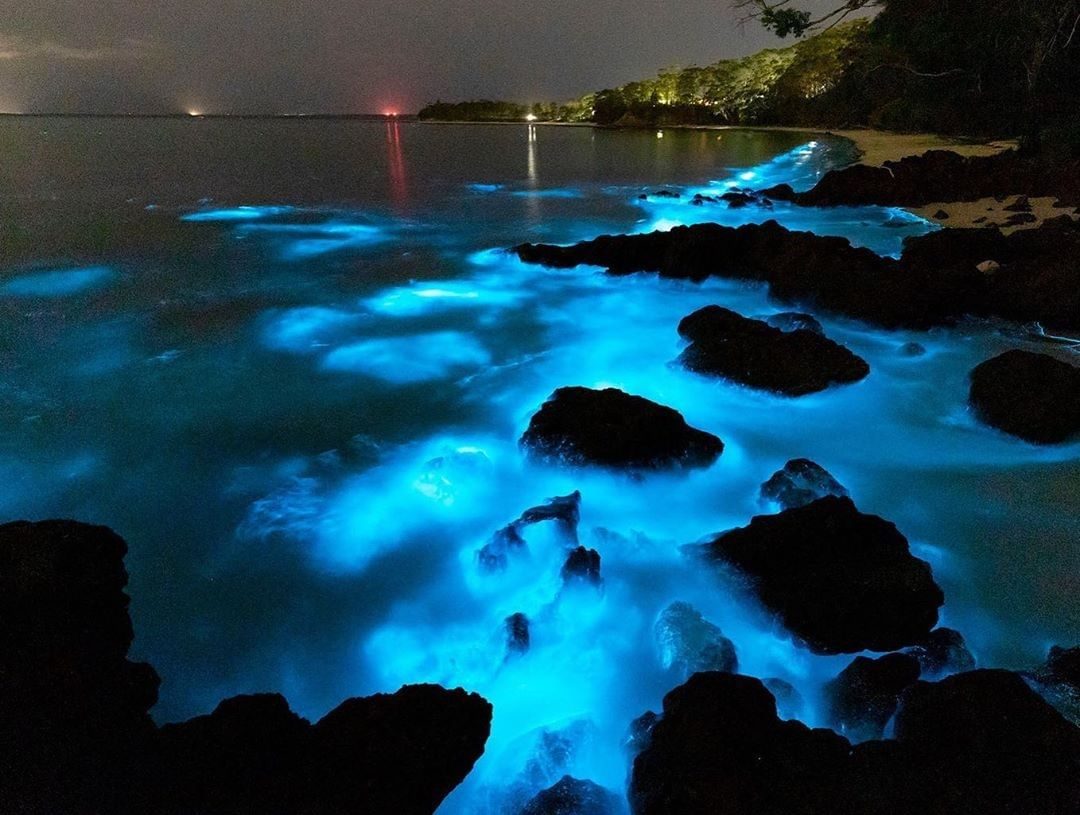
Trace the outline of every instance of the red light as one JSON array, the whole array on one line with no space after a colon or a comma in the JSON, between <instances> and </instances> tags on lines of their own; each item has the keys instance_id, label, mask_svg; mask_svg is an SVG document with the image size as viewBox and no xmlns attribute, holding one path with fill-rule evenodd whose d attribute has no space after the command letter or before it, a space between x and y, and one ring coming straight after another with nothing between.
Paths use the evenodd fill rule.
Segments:
<instances>
[{"instance_id":1,"label":"red light","mask_svg":"<svg viewBox=\"0 0 1080 815\"><path fill-rule=\"evenodd\" d=\"M398 116L398 112L395 110L387 110L383 112L385 117L391 118L395 118Z\"/></svg>"}]
</instances>

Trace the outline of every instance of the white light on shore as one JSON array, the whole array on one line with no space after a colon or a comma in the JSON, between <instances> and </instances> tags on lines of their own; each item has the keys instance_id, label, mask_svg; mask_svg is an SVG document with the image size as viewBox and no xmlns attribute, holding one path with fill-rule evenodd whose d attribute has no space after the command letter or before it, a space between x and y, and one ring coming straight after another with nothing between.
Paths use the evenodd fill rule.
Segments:
<instances>
[{"instance_id":1,"label":"white light on shore","mask_svg":"<svg viewBox=\"0 0 1080 815\"><path fill-rule=\"evenodd\" d=\"M530 113L525 116L526 121L530 122L534 122L538 120L538 117L534 114Z\"/></svg>"},{"instance_id":2,"label":"white light on shore","mask_svg":"<svg viewBox=\"0 0 1080 815\"><path fill-rule=\"evenodd\" d=\"M204 113L200 110L196 109L188 109L187 114L191 117L201 117Z\"/></svg>"}]
</instances>

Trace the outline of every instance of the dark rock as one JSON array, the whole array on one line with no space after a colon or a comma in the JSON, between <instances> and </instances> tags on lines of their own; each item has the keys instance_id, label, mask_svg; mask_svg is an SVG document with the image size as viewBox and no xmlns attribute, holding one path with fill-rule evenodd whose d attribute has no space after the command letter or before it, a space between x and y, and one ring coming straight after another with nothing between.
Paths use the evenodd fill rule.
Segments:
<instances>
[{"instance_id":1,"label":"dark rock","mask_svg":"<svg viewBox=\"0 0 1080 815\"><path fill-rule=\"evenodd\" d=\"M660 615L654 627L654 633L663 669L673 671L684 679L695 673L703 671L716 671L735 672L738 665L736 651L732 642L724 636L720 628L707 620L689 603L675 602L668 606Z\"/></svg>"},{"instance_id":2,"label":"dark rock","mask_svg":"<svg viewBox=\"0 0 1080 815\"><path fill-rule=\"evenodd\" d=\"M599 553L595 550L579 547L570 552L561 571L563 581L567 583L577 581L585 582L597 586L601 584L602 580L600 572L601 560Z\"/></svg>"},{"instance_id":3,"label":"dark rock","mask_svg":"<svg viewBox=\"0 0 1080 815\"><path fill-rule=\"evenodd\" d=\"M896 740L867 742L854 746L832 731L810 730L800 723L778 721L772 698L758 680L721 673L700 673L665 696L663 718L655 725L650 742L634 762L630 793L634 815L675 815L721 812L731 815L865 814L1006 815L1076 812L1080 799L1080 730L1068 723L1013 674L1005 671L977 671L952 677L935 684L918 681L904 690L894 721Z\"/></svg>"},{"instance_id":4,"label":"dark rock","mask_svg":"<svg viewBox=\"0 0 1080 815\"><path fill-rule=\"evenodd\" d=\"M921 642L904 650L905 654L910 654L918 660L923 674L929 676L972 671L976 666L975 659L966 646L963 636L959 632L949 628L936 628Z\"/></svg>"},{"instance_id":5,"label":"dark rock","mask_svg":"<svg viewBox=\"0 0 1080 815\"><path fill-rule=\"evenodd\" d=\"M1009 227L1038 222L1038 217L1033 214L1025 212L1021 212L1008 217L1005 222L1004 226Z\"/></svg>"},{"instance_id":6,"label":"dark rock","mask_svg":"<svg viewBox=\"0 0 1080 815\"><path fill-rule=\"evenodd\" d=\"M799 396L824 390L833 385L859 381L869 374L869 365L852 352L821 335L808 330L782 331L764 322L745 318L732 311L716 306L708 306L682 319L678 333L691 342L678 359L685 367L699 373L718 376L753 387L790 396Z\"/></svg>"},{"instance_id":7,"label":"dark rock","mask_svg":"<svg viewBox=\"0 0 1080 815\"><path fill-rule=\"evenodd\" d=\"M777 678L765 678L761 681L775 699L779 716L784 719L791 719L798 718L798 714L803 707L803 700L796 688L787 681Z\"/></svg>"},{"instance_id":8,"label":"dark rock","mask_svg":"<svg viewBox=\"0 0 1080 815\"><path fill-rule=\"evenodd\" d=\"M530 630L529 621L526 615L520 612L509 616L505 621L507 655L521 655L528 652L530 645Z\"/></svg>"},{"instance_id":9,"label":"dark rock","mask_svg":"<svg viewBox=\"0 0 1080 815\"><path fill-rule=\"evenodd\" d=\"M664 697L662 717L653 730L651 742L634 760L630 792L632 811L638 815L728 813L734 815L766 813L835 813L837 804L846 798L842 791L846 782L843 771L850 747L845 739L827 730L811 730L799 722L782 722L777 718L774 700L758 679L709 671L697 674Z\"/></svg>"},{"instance_id":10,"label":"dark rock","mask_svg":"<svg viewBox=\"0 0 1080 815\"><path fill-rule=\"evenodd\" d=\"M756 203L758 199L753 193L738 191L731 191L720 196L721 200L727 202L730 209L742 208L750 204Z\"/></svg>"},{"instance_id":11,"label":"dark rock","mask_svg":"<svg viewBox=\"0 0 1080 815\"><path fill-rule=\"evenodd\" d=\"M511 524L493 533L492 537L477 553L478 564L482 570L489 572L503 571L507 566L510 558L514 553L523 551L527 548L526 543L515 524Z\"/></svg>"},{"instance_id":12,"label":"dark rock","mask_svg":"<svg viewBox=\"0 0 1080 815\"><path fill-rule=\"evenodd\" d=\"M894 525L878 517L860 513L850 499L828 496L803 507L786 510L778 515L754 517L749 526L720 534L706 546L709 558L734 566L750 577L762 603L777 614L781 622L816 653L839 653L866 650L886 651L923 641L936 623L944 595L934 581L928 564L911 556L907 541Z\"/></svg>"},{"instance_id":13,"label":"dark rock","mask_svg":"<svg viewBox=\"0 0 1080 815\"><path fill-rule=\"evenodd\" d=\"M807 330L817 334L824 335L824 329L818 320L811 315L799 312L782 312L767 317L766 322L771 326L785 332L793 332L799 330Z\"/></svg>"},{"instance_id":14,"label":"dark rock","mask_svg":"<svg viewBox=\"0 0 1080 815\"><path fill-rule=\"evenodd\" d=\"M158 677L150 666L126 659L134 634L128 613L127 576L123 563L127 544L108 528L69 521L48 521L39 523L17 522L0 527L0 810L15 813L107 812L148 807L152 792L155 729L147 712L157 701Z\"/></svg>"},{"instance_id":15,"label":"dark rock","mask_svg":"<svg viewBox=\"0 0 1080 815\"><path fill-rule=\"evenodd\" d=\"M602 266L615 275L653 270L664 276L699 281L711 276L766 282L777 300L825 310L889 327L926 328L954 323L968 316L1001 318L1026 323L1038 322L1050 329L1080 330L1080 224L1063 215L1047 221L1038 229L1020 230L1006 237L996 230L984 228L942 230L907 240L901 260L878 256L866 249L852 247L846 239L788 231L773 221L732 228L707 223L643 235L605 236L569 247L524 244L514 249L522 260L562 268L585 264ZM1005 268L993 276L982 275L975 266L993 257Z\"/></svg>"},{"instance_id":16,"label":"dark rock","mask_svg":"<svg viewBox=\"0 0 1080 815\"><path fill-rule=\"evenodd\" d=\"M1069 720L1074 724L1080 725L1080 646L1066 649L1054 645L1050 650L1046 663L1035 672L1032 679L1041 695Z\"/></svg>"},{"instance_id":17,"label":"dark rock","mask_svg":"<svg viewBox=\"0 0 1080 815\"><path fill-rule=\"evenodd\" d=\"M522 533L531 525L552 521L569 549L578 545L577 527L580 520L581 493L577 491L569 495L547 499L544 504L527 509L514 521L496 532L488 542L477 553L478 562L482 570L491 572L505 569L511 556L528 548Z\"/></svg>"},{"instance_id":18,"label":"dark rock","mask_svg":"<svg viewBox=\"0 0 1080 815\"><path fill-rule=\"evenodd\" d=\"M551 787L537 794L521 811L521 815L617 815L621 810L617 797L609 791L593 782L575 779L565 775L561 780Z\"/></svg>"},{"instance_id":19,"label":"dark rock","mask_svg":"<svg viewBox=\"0 0 1080 815\"><path fill-rule=\"evenodd\" d=\"M918 357L926 354L926 349L922 344L915 342L908 342L901 346L900 351L901 355L908 357Z\"/></svg>"},{"instance_id":20,"label":"dark rock","mask_svg":"<svg viewBox=\"0 0 1080 815\"><path fill-rule=\"evenodd\" d=\"M894 723L895 736L908 757L909 765L926 798L936 806L930 811L965 813L1068 813L1080 811L1080 729L1069 723L1027 686L1019 676L1008 671L980 670L949 677L937 683L918 682L904 692Z\"/></svg>"},{"instance_id":21,"label":"dark rock","mask_svg":"<svg viewBox=\"0 0 1080 815\"><path fill-rule=\"evenodd\" d=\"M677 199L681 198L681 193L666 189L662 189L651 193L651 197L671 199Z\"/></svg>"},{"instance_id":22,"label":"dark rock","mask_svg":"<svg viewBox=\"0 0 1080 815\"><path fill-rule=\"evenodd\" d=\"M1057 646L1052 646L1049 651L1047 662L1039 669L1037 676L1042 680L1069 684L1080 690L1080 645L1068 649Z\"/></svg>"},{"instance_id":23,"label":"dark rock","mask_svg":"<svg viewBox=\"0 0 1080 815\"><path fill-rule=\"evenodd\" d=\"M972 224L985 224L989 219L985 216L980 216L979 218L973 219Z\"/></svg>"},{"instance_id":24,"label":"dark rock","mask_svg":"<svg viewBox=\"0 0 1080 815\"><path fill-rule=\"evenodd\" d=\"M1080 433L1080 368L1046 355L1017 350L1012 350L981 364L971 374L970 402L980 419L991 426L1034 443L1047 444L1065 442Z\"/></svg>"},{"instance_id":25,"label":"dark rock","mask_svg":"<svg viewBox=\"0 0 1080 815\"><path fill-rule=\"evenodd\" d=\"M647 747L651 739L652 732L660 718L657 714L652 711L648 711L635 719L631 723L626 739L626 746L629 753L635 755Z\"/></svg>"},{"instance_id":26,"label":"dark rock","mask_svg":"<svg viewBox=\"0 0 1080 815\"><path fill-rule=\"evenodd\" d=\"M774 502L784 509L788 509L804 506L826 496L848 497L848 491L826 470L811 460L805 459L794 459L786 463L784 467L761 486L761 500Z\"/></svg>"},{"instance_id":27,"label":"dark rock","mask_svg":"<svg viewBox=\"0 0 1080 815\"><path fill-rule=\"evenodd\" d=\"M826 684L824 691L828 706L828 714L839 732L855 741L880 738L888 721L895 712L901 692L920 678L920 664L914 656L894 653L875 659L858 656L833 680Z\"/></svg>"},{"instance_id":28,"label":"dark rock","mask_svg":"<svg viewBox=\"0 0 1080 815\"><path fill-rule=\"evenodd\" d=\"M107 529L64 521L6 524L0 532L0 810L15 813L150 813L154 815L205 815L211 813L290 815L301 812L335 815L361 811L430 814L469 771L482 752L490 729L492 706L478 696L431 686L405 687L397 693L347 701L313 727L290 711L285 699L274 694L224 700L211 715L156 729L146 712L156 701L158 678L149 666L127 662L126 654L133 635L127 607L124 541Z\"/></svg>"},{"instance_id":29,"label":"dark rock","mask_svg":"<svg viewBox=\"0 0 1080 815\"><path fill-rule=\"evenodd\" d=\"M675 410L612 388L600 391L579 387L559 388L532 418L520 442L531 455L544 461L640 470L676 467L706 467L713 463L723 451L723 444L717 437L689 426Z\"/></svg>"},{"instance_id":30,"label":"dark rock","mask_svg":"<svg viewBox=\"0 0 1080 815\"><path fill-rule=\"evenodd\" d=\"M393 695L382 694L346 701L313 726L311 760L307 766L317 812L394 812L424 814L435 812L444 797L462 781L482 754L490 729L492 706L482 698L459 689L451 691L432 685L406 686Z\"/></svg>"},{"instance_id":31,"label":"dark rock","mask_svg":"<svg viewBox=\"0 0 1080 815\"><path fill-rule=\"evenodd\" d=\"M934 219L939 220L946 220L950 218L949 213L941 209L939 209L933 216Z\"/></svg>"},{"instance_id":32,"label":"dark rock","mask_svg":"<svg viewBox=\"0 0 1080 815\"><path fill-rule=\"evenodd\" d=\"M1030 212L1032 208L1030 202L1029 197L1021 194L1013 204L1004 207L1005 211L1025 213Z\"/></svg>"}]
</instances>

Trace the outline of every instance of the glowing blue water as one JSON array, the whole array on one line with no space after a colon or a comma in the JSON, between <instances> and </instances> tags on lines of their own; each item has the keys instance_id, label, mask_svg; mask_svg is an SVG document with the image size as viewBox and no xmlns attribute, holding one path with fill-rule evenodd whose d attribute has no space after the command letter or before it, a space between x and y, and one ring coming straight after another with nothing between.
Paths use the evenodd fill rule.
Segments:
<instances>
[{"instance_id":1,"label":"glowing blue water","mask_svg":"<svg viewBox=\"0 0 1080 815\"><path fill-rule=\"evenodd\" d=\"M114 526L129 539L136 657L152 660L164 677L159 720L205 713L225 694L280 689L302 714L315 718L345 698L424 680L464 686L488 696L496 710L492 739L476 771L442 808L445 813L493 813L568 772L621 790L628 765L621 745L629 723L680 680L664 669L652 627L672 601L688 601L734 642L743 672L791 681L804 700L792 714L820 724L820 687L850 660L814 656L793 644L741 587L685 558L680 547L770 510L757 501L759 485L790 457L812 457L844 482L861 508L894 520L946 590L943 622L962 630L981 662L1023 668L1080 629L1075 541L1080 538L1080 445L1037 449L978 425L966 409L967 372L982 359L1021 342L986 324L933 332L885 332L821 315L826 331L869 361L873 373L861 383L792 401L700 378L677 367L679 319L713 302L752 316L784 310L758 287L713 280L699 286L642 275L612 280L595 269L553 271L522 264L502 248L524 240L562 241L711 220L733 225L773 218L791 227L844 236L887 255L930 225L901 211L867 207L824 211L689 203L693 196L786 182L801 188L851 155L840 142L788 134L633 134L551 129L277 125L274 132L212 122L162 141L178 176L156 186L145 165L62 187L76 210L90 188L121 221L131 198L137 228L94 229L79 247L6 260L0 268L0 315L10 329L0 343L0 512L6 517L73 516ZM556 387L613 385L669 405L728 444L709 470L633 480L611 473L540 466L525 461L516 443L531 414ZM603 588L562 587L563 542L542 524L527 529L528 554L497 575L477 569L476 550L526 508L575 489L582 492L581 542L602 553ZM566 767L537 755L540 733L567 728L576 749ZM519 611L531 619L529 653L507 659L504 620ZM22 214L48 223L56 203L45 196ZM657 189L677 189L680 199L638 198ZM74 230L57 216L52 245ZM912 340L928 349L920 358L900 352ZM55 156L43 166L61 176L68 163ZM92 138L75 124L69 142ZM126 130L99 136L122 144Z\"/></svg>"}]
</instances>

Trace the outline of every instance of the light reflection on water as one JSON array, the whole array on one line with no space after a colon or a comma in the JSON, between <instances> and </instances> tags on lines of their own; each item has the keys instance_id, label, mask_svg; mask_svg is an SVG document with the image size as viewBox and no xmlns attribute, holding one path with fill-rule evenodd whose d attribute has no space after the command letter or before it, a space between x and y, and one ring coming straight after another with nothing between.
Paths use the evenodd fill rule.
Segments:
<instances>
[{"instance_id":1,"label":"light reflection on water","mask_svg":"<svg viewBox=\"0 0 1080 815\"><path fill-rule=\"evenodd\" d=\"M783 310L758 287L717 280L695 285L643 275L612 279L595 269L551 270L526 266L500 248L524 240L570 241L708 220L734 225L773 218L790 227L840 235L887 255L930 225L893 209L692 206L691 197L785 182L804 188L844 154L835 142L770 136L693 134L612 134L549 128L424 128L394 123L322 136L365 141L373 183L353 160L297 193L274 188L284 180L238 154L233 164L243 188L200 203L215 177L178 185L191 194L138 216L165 235L166 253L140 243L116 245L106 265L34 257L0 268L0 309L14 329L0 347L3 379L0 512L7 516L69 515L112 525L129 539L137 657L153 660L164 677L159 719L203 713L229 693L281 689L303 715L317 717L343 698L427 680L468 687L492 699L497 715L486 755L443 812L481 812L504 803L506 782L523 772L539 730L589 720L587 742L565 770L620 790L628 766L620 746L628 724L680 680L662 670L651 634L658 613L675 599L689 602L734 641L743 672L789 680L802 692L801 718L821 724L819 690L850 658L811 656L775 627L738 584L685 558L679 547L763 513L757 487L790 457L813 457L849 488L860 508L895 521L946 589L943 622L962 630L981 662L1022 668L1080 628L1075 579L1080 445L1035 449L976 424L965 407L968 371L981 360L1016 343L984 324L926 333L876 331L854 322L822 318L827 333L868 360L873 372L864 382L791 401L707 380L676 368L678 320L711 302L754 316ZM525 462L516 443L531 414L556 387L615 385L675 408L728 445L711 469L632 480L616 474L542 467ZM603 590L561 587L562 544L541 527L528 530L529 555L498 576L479 572L475 554L492 533L544 498L582 491L581 541L602 555ZM507 661L503 620L517 611L532 619L531 651ZM677 189L682 198L638 200L642 191ZM928 349L920 358L900 353L913 340ZM270 146L300 138L287 129Z\"/></svg>"}]
</instances>

